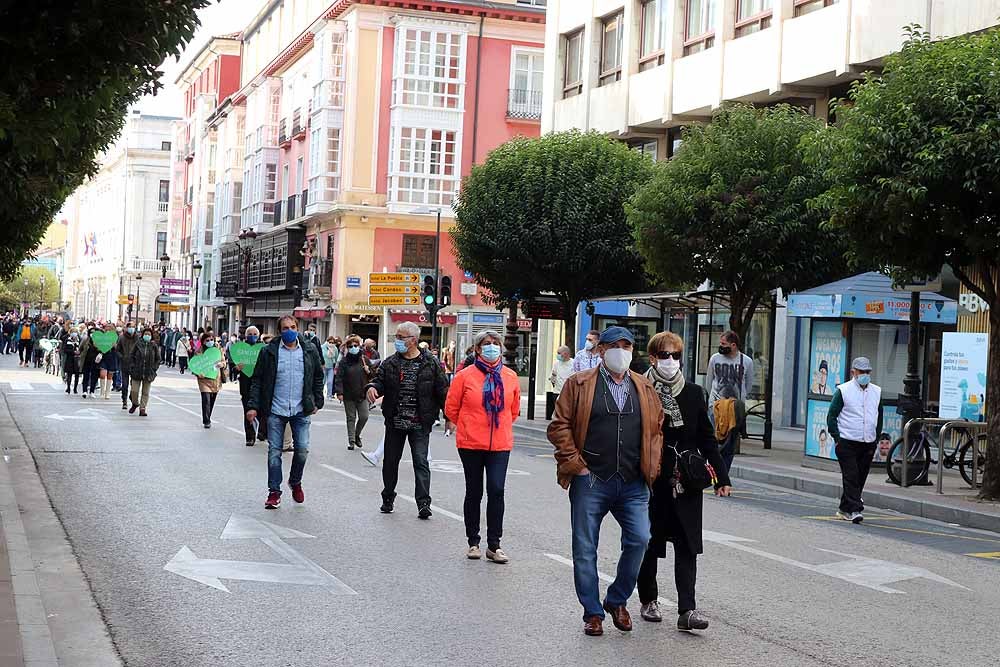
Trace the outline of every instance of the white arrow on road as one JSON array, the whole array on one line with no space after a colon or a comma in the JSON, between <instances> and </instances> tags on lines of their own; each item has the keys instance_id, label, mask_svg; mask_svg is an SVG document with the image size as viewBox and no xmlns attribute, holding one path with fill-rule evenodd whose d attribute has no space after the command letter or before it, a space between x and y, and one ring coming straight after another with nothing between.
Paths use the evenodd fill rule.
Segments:
<instances>
[{"instance_id":1,"label":"white arrow on road","mask_svg":"<svg viewBox=\"0 0 1000 667\"><path fill-rule=\"evenodd\" d=\"M269 563L246 561L235 561L198 558L186 545L163 567L168 571L228 593L228 589L222 583L221 579L253 581L327 587L333 594L354 595L355 591L312 561L304 557L281 539L314 539L314 536L288 528L242 516L233 515L222 532L221 539L259 539L285 559L287 563Z\"/></svg>"},{"instance_id":2,"label":"white arrow on road","mask_svg":"<svg viewBox=\"0 0 1000 667\"><path fill-rule=\"evenodd\" d=\"M69 419L86 420L99 420L106 416L99 411L92 409L86 408L77 411L73 414L66 415L55 413L45 416L45 418L52 419L58 421L64 421Z\"/></svg>"},{"instance_id":3,"label":"white arrow on road","mask_svg":"<svg viewBox=\"0 0 1000 667\"><path fill-rule=\"evenodd\" d=\"M948 579L922 568L882 560L863 557L815 547L820 551L846 557L850 560L818 565L803 562L761 550L747 545L755 540L703 530L703 540L719 544L791 566L842 580L883 593L896 594L906 594L902 590L891 588L885 585L918 578L923 578L965 590L969 589Z\"/></svg>"}]
</instances>

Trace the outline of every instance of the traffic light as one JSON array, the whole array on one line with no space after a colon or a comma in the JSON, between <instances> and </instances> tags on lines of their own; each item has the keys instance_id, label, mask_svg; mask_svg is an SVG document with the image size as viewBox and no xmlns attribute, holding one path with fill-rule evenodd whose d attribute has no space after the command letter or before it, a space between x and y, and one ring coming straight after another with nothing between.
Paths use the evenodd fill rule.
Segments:
<instances>
[{"instance_id":1,"label":"traffic light","mask_svg":"<svg viewBox=\"0 0 1000 667\"><path fill-rule=\"evenodd\" d=\"M452 281L450 276L441 276L440 293L440 303L443 308L451 304L451 291Z\"/></svg>"},{"instance_id":2,"label":"traffic light","mask_svg":"<svg viewBox=\"0 0 1000 667\"><path fill-rule=\"evenodd\" d=\"M436 303L437 299L436 294L435 278L431 275L427 275L424 277L423 298L424 306L428 311L433 312L436 307Z\"/></svg>"}]
</instances>

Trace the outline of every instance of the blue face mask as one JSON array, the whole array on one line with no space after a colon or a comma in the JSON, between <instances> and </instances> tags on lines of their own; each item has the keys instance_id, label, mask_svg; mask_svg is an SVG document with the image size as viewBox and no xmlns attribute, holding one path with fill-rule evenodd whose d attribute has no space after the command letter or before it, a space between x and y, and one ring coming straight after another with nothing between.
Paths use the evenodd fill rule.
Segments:
<instances>
[{"instance_id":1,"label":"blue face mask","mask_svg":"<svg viewBox=\"0 0 1000 667\"><path fill-rule=\"evenodd\" d=\"M214 340L207 340L204 344L208 347L214 347L216 343L216 341Z\"/></svg>"},{"instance_id":2,"label":"blue face mask","mask_svg":"<svg viewBox=\"0 0 1000 667\"><path fill-rule=\"evenodd\" d=\"M501 346L494 344L487 344L482 346L482 350L481 353L484 359L490 362L494 362L500 358L501 352Z\"/></svg>"},{"instance_id":3,"label":"blue face mask","mask_svg":"<svg viewBox=\"0 0 1000 667\"><path fill-rule=\"evenodd\" d=\"M396 351L399 353L403 353L407 351L407 346L405 340L400 340L396 339L394 343Z\"/></svg>"},{"instance_id":4,"label":"blue face mask","mask_svg":"<svg viewBox=\"0 0 1000 667\"><path fill-rule=\"evenodd\" d=\"M348 350L349 354L354 355L355 355L359 354L360 350L360 348L356 346L352 347L351 346ZM405 350L405 346L404 344L404 348Z\"/></svg>"},{"instance_id":5,"label":"blue face mask","mask_svg":"<svg viewBox=\"0 0 1000 667\"><path fill-rule=\"evenodd\" d=\"M130 335L134 334L135 332L135 328L133 327L128 327L126 330L126 332Z\"/></svg>"},{"instance_id":6,"label":"blue face mask","mask_svg":"<svg viewBox=\"0 0 1000 667\"><path fill-rule=\"evenodd\" d=\"M254 335L247 335L246 338L247 343L252 345L257 343L258 340L258 336Z\"/></svg>"},{"instance_id":7,"label":"blue face mask","mask_svg":"<svg viewBox=\"0 0 1000 667\"><path fill-rule=\"evenodd\" d=\"M141 338L143 338L144 342L150 342L152 338L151 335L145 335Z\"/></svg>"},{"instance_id":8,"label":"blue face mask","mask_svg":"<svg viewBox=\"0 0 1000 667\"><path fill-rule=\"evenodd\" d=\"M286 345L290 345L297 340L298 336L297 331L291 329L287 329L282 332L281 336L282 340Z\"/></svg>"},{"instance_id":9,"label":"blue face mask","mask_svg":"<svg viewBox=\"0 0 1000 667\"><path fill-rule=\"evenodd\" d=\"M871 379L869 374L861 374L856 376L857 383L862 387L866 387L870 383L870 379Z\"/></svg>"}]
</instances>

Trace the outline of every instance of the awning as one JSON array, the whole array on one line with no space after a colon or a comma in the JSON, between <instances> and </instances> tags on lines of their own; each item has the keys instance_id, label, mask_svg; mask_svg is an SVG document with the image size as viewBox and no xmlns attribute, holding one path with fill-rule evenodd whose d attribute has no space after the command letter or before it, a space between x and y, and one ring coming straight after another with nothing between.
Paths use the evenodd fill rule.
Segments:
<instances>
[{"instance_id":1,"label":"awning","mask_svg":"<svg viewBox=\"0 0 1000 667\"><path fill-rule=\"evenodd\" d=\"M644 305L669 311L673 310L706 311L714 309L725 310L729 307L729 299L726 293L715 291L693 291L689 292L662 292L619 295L589 299L594 302L624 301Z\"/></svg>"},{"instance_id":2,"label":"awning","mask_svg":"<svg viewBox=\"0 0 1000 667\"><path fill-rule=\"evenodd\" d=\"M396 322L414 322L423 325L430 325L430 320L427 312L423 310L390 310L391 319ZM437 323L440 325L453 325L457 324L457 314L441 312L437 316Z\"/></svg>"}]
</instances>

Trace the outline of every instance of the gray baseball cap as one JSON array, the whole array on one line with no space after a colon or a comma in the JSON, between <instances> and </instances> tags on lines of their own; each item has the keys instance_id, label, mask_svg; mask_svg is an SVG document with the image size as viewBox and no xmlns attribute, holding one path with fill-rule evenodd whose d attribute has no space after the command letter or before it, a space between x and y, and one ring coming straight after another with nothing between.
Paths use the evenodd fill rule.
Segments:
<instances>
[{"instance_id":1,"label":"gray baseball cap","mask_svg":"<svg viewBox=\"0 0 1000 667\"><path fill-rule=\"evenodd\" d=\"M854 359L852 363L852 368L860 371L871 372L873 369L870 360L866 357L861 356Z\"/></svg>"}]
</instances>

